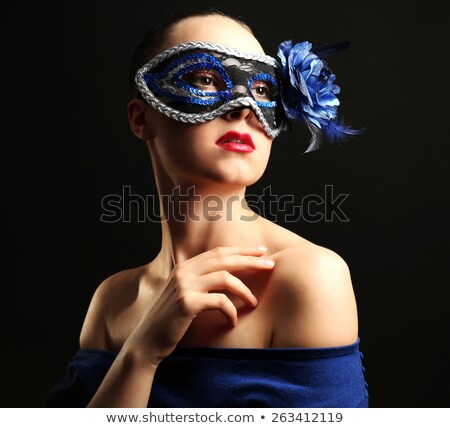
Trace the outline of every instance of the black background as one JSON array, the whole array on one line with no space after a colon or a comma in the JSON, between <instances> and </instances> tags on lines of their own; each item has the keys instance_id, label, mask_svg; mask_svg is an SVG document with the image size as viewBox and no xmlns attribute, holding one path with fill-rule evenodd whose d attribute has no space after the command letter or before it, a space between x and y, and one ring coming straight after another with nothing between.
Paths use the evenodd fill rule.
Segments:
<instances>
[{"instance_id":1,"label":"black background","mask_svg":"<svg viewBox=\"0 0 450 428\"><path fill-rule=\"evenodd\" d=\"M139 195L156 195L147 148L130 133L126 115L128 65L132 52L148 28L172 11L210 5L243 18L252 28L268 54L275 56L278 44L283 40L310 41L315 45L350 39L352 47L327 59L341 87L341 115L356 128L367 127L367 132L343 145L302 156L310 134L300 125L276 139L267 172L247 193L258 195L270 184L273 195L293 194L297 202L306 194L324 195L325 185L333 185L334 193L350 194L341 207L350 221L279 223L302 236L339 253L349 264L359 307L361 343L373 407L449 407L449 362L448 270L447 233L448 164L446 146L448 75L444 9L427 1L427 8L406 2L298 2L278 0L272 6L249 0L244 2L128 1L118 5L105 1L2 2L2 114L3 234L2 314L4 318L1 345L2 386L0 391L2 407L42 407L49 388L64 375L66 365L78 347L78 335L93 291L104 278L120 270L149 262L157 253L160 243L160 224L139 221L132 215L131 222L101 223L101 199L108 194L121 194L124 185Z\"/></svg>"}]
</instances>

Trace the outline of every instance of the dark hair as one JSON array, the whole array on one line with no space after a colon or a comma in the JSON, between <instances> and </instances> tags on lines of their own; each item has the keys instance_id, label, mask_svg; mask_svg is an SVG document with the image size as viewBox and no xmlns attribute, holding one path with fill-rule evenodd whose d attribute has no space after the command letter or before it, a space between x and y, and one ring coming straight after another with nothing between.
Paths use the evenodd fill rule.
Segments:
<instances>
[{"instance_id":1,"label":"dark hair","mask_svg":"<svg viewBox=\"0 0 450 428\"><path fill-rule=\"evenodd\" d=\"M129 78L129 98L142 98L135 82L135 76L138 69L140 68L153 57L161 51L163 46L167 40L174 25L184 20L192 17L216 15L226 17L235 21L240 24L252 34L254 33L249 26L243 21L237 17L226 14L221 11L214 8L207 8L201 10L182 13L175 13L168 18L160 22L153 28L148 31L136 49L131 60Z\"/></svg>"}]
</instances>

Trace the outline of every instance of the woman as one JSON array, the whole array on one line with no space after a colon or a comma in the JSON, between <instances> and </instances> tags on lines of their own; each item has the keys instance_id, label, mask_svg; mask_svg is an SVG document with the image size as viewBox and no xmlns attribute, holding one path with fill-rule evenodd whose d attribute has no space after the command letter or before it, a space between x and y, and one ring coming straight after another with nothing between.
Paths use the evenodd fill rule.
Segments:
<instances>
[{"instance_id":1,"label":"woman","mask_svg":"<svg viewBox=\"0 0 450 428\"><path fill-rule=\"evenodd\" d=\"M252 212L245 202L245 190L262 176L268 162L273 138L284 126L288 103L281 112L274 66L246 24L217 12L209 12L174 19L145 38L134 57L132 75L137 74L128 107L129 123L134 134L146 143L150 152L163 216L161 250L154 260L144 266L120 272L106 279L94 293L80 336L80 349L69 366L67 376L50 394L47 406L141 407L367 407L367 393L358 346L357 310L348 265L335 252L314 244Z\"/></svg>"}]
</instances>

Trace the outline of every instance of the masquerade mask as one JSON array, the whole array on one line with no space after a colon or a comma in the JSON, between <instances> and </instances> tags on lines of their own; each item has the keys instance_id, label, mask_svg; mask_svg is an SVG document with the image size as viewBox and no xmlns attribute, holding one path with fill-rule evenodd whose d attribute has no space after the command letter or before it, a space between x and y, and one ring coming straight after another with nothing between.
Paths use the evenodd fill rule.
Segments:
<instances>
[{"instance_id":1,"label":"masquerade mask","mask_svg":"<svg viewBox=\"0 0 450 428\"><path fill-rule=\"evenodd\" d=\"M280 66L274 58L261 54L244 52L206 42L187 42L164 51L152 59L136 73L136 84L141 94L148 103L162 113L175 120L192 124L210 121L230 111L244 107L252 108L269 138L275 138L286 126L284 118L284 109L280 99L280 83L278 71Z\"/></svg>"},{"instance_id":2,"label":"masquerade mask","mask_svg":"<svg viewBox=\"0 0 450 428\"><path fill-rule=\"evenodd\" d=\"M280 44L278 50L281 65L272 57L260 54L245 52L207 42L188 42L173 47L157 55L138 70L135 78L138 89L146 101L157 110L175 120L193 124L210 121L232 110L244 107L252 108L269 138L275 138L282 130L287 129L287 120L297 120L306 124L312 135L309 146L304 153L319 149L323 144L324 138L331 142L343 140L348 136L360 134L363 130L355 130L339 121L337 116L338 98L340 87L334 83L336 77L322 58L332 53L348 47L349 41L315 48L308 42L294 43L289 40Z\"/></svg>"}]
</instances>

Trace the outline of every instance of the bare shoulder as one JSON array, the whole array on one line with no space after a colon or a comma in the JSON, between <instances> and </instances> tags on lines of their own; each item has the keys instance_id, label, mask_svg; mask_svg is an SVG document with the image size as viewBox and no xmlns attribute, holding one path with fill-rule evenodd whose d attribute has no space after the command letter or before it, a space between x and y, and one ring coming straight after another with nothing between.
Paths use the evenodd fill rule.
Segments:
<instances>
[{"instance_id":1,"label":"bare shoulder","mask_svg":"<svg viewBox=\"0 0 450 428\"><path fill-rule=\"evenodd\" d=\"M98 286L93 295L80 333L80 347L87 349L109 349L107 321L122 312L132 305L136 300L139 293L139 287L144 270L144 267L136 267L138 268L127 269L116 273L108 277Z\"/></svg>"},{"instance_id":2,"label":"bare shoulder","mask_svg":"<svg viewBox=\"0 0 450 428\"><path fill-rule=\"evenodd\" d=\"M273 347L323 347L347 345L355 342L358 335L357 308L349 268L345 260L337 253L327 248L315 244L307 240L302 240L273 255L276 265L273 272L273 281L275 285L273 310L275 311L275 323L273 341Z\"/></svg>"}]
</instances>

